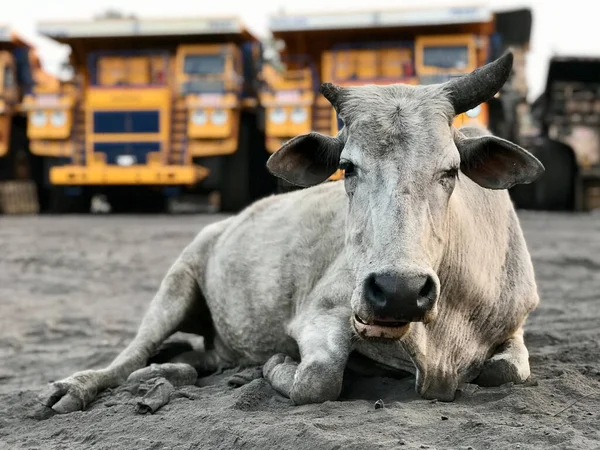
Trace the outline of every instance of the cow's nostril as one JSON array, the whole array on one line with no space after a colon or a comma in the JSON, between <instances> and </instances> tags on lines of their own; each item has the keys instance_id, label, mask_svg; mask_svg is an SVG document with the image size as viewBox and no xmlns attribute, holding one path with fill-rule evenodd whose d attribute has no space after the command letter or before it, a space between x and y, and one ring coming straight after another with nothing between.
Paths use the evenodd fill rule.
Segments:
<instances>
[{"instance_id":1,"label":"cow's nostril","mask_svg":"<svg viewBox=\"0 0 600 450\"><path fill-rule=\"evenodd\" d=\"M436 288L434 280L431 276L427 276L426 280L424 284L419 293L417 300L417 307L424 311L428 310L432 307L436 297Z\"/></svg>"},{"instance_id":2,"label":"cow's nostril","mask_svg":"<svg viewBox=\"0 0 600 450\"><path fill-rule=\"evenodd\" d=\"M368 276L365 286L365 295L367 299L370 304L376 307L381 307L385 305L386 301L386 294L378 283L375 273Z\"/></svg>"},{"instance_id":3,"label":"cow's nostril","mask_svg":"<svg viewBox=\"0 0 600 450\"><path fill-rule=\"evenodd\" d=\"M424 297L432 300L435 295L435 284L431 276L427 276L427 278L419 294L420 297Z\"/></svg>"}]
</instances>

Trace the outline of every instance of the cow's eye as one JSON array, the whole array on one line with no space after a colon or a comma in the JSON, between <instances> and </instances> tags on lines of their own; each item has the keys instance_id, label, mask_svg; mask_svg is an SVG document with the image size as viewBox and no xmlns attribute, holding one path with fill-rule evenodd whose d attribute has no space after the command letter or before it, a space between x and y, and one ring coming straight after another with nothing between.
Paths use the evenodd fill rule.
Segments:
<instances>
[{"instance_id":1,"label":"cow's eye","mask_svg":"<svg viewBox=\"0 0 600 450\"><path fill-rule=\"evenodd\" d=\"M341 161L339 165L339 169L343 170L345 176L350 176L354 174L355 172L355 167L353 163L349 161Z\"/></svg>"},{"instance_id":2,"label":"cow's eye","mask_svg":"<svg viewBox=\"0 0 600 450\"><path fill-rule=\"evenodd\" d=\"M441 173L441 177L440 177L439 181L443 188L449 192L453 190L456 180L458 176L458 168L452 168Z\"/></svg>"},{"instance_id":3,"label":"cow's eye","mask_svg":"<svg viewBox=\"0 0 600 450\"><path fill-rule=\"evenodd\" d=\"M443 174L445 178L456 178L458 174L458 168L453 168L444 172L444 174Z\"/></svg>"}]
</instances>

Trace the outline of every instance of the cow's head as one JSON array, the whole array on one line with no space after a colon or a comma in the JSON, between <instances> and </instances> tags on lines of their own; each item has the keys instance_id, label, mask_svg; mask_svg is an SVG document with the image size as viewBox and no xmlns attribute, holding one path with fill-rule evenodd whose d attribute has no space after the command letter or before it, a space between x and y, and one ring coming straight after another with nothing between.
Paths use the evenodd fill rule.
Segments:
<instances>
[{"instance_id":1,"label":"cow's head","mask_svg":"<svg viewBox=\"0 0 600 450\"><path fill-rule=\"evenodd\" d=\"M513 55L509 52L497 60L463 77L439 85L417 86L404 85L341 87L326 83L321 86L321 92L335 108L344 125L336 137L330 137L314 132L291 139L269 158L268 167L273 174L296 185L309 186L324 182L339 168L345 171L344 182L349 204L346 225L346 245L356 278L352 301L355 329L364 337L400 338L406 331L410 322L427 321L435 316L440 284L436 271L443 255L447 239L449 203L465 176L485 189L507 189L516 184L532 182L544 171L541 163L527 151L508 141L490 135L468 139L451 125L457 115L491 99L507 80L512 68Z\"/></svg>"}]
</instances>

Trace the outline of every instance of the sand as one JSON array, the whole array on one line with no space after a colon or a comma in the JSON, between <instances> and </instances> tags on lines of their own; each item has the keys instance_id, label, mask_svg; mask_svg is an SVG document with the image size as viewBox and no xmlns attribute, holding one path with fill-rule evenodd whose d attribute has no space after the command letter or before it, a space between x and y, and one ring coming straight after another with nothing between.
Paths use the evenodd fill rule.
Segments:
<instances>
[{"instance_id":1,"label":"sand","mask_svg":"<svg viewBox=\"0 0 600 450\"><path fill-rule=\"evenodd\" d=\"M181 250L202 226L219 217L207 215L144 217L66 217L0 218L0 449L259 449L586 449L600 448L600 215L564 215L521 212L521 218L535 264L542 299L539 309L530 317L526 332L533 377L526 385L485 388L465 384L453 404L422 400L414 393L414 379L348 377L343 396L339 401L296 407L273 391L254 367L241 370L252 381L236 389L228 383L235 370L202 379L196 385L175 388L169 403L152 414L137 414L136 406L141 394L129 385L105 392L86 410L66 415L41 415L37 396L48 382L66 377L75 371L106 366L128 343L165 272ZM375 409L376 400L382 400L384 408Z\"/></svg>"}]
</instances>

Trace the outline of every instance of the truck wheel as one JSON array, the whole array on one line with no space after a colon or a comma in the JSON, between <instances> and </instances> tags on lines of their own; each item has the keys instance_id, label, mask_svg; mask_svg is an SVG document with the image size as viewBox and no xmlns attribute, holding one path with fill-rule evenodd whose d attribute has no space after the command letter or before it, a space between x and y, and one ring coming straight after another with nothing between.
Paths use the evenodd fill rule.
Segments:
<instances>
[{"instance_id":1,"label":"truck wheel","mask_svg":"<svg viewBox=\"0 0 600 450\"><path fill-rule=\"evenodd\" d=\"M220 183L221 189L221 211L225 212L234 213L238 212L249 204L251 200L250 187L250 147L252 144L252 123L248 114L242 113L240 119L240 124L239 143L238 148L233 154L225 156L223 169L220 174L221 178Z\"/></svg>"},{"instance_id":2,"label":"truck wheel","mask_svg":"<svg viewBox=\"0 0 600 450\"><path fill-rule=\"evenodd\" d=\"M543 142L541 147L536 155L546 169L544 174L534 183L535 190L534 209L553 211L561 211L572 210L574 206L574 196L577 171L577 164L574 152L571 147L563 143L546 138Z\"/></svg>"},{"instance_id":3,"label":"truck wheel","mask_svg":"<svg viewBox=\"0 0 600 450\"><path fill-rule=\"evenodd\" d=\"M509 193L512 201L517 209L530 210L534 210L536 206L536 183L531 184L523 185L517 185L510 189Z\"/></svg>"}]
</instances>

